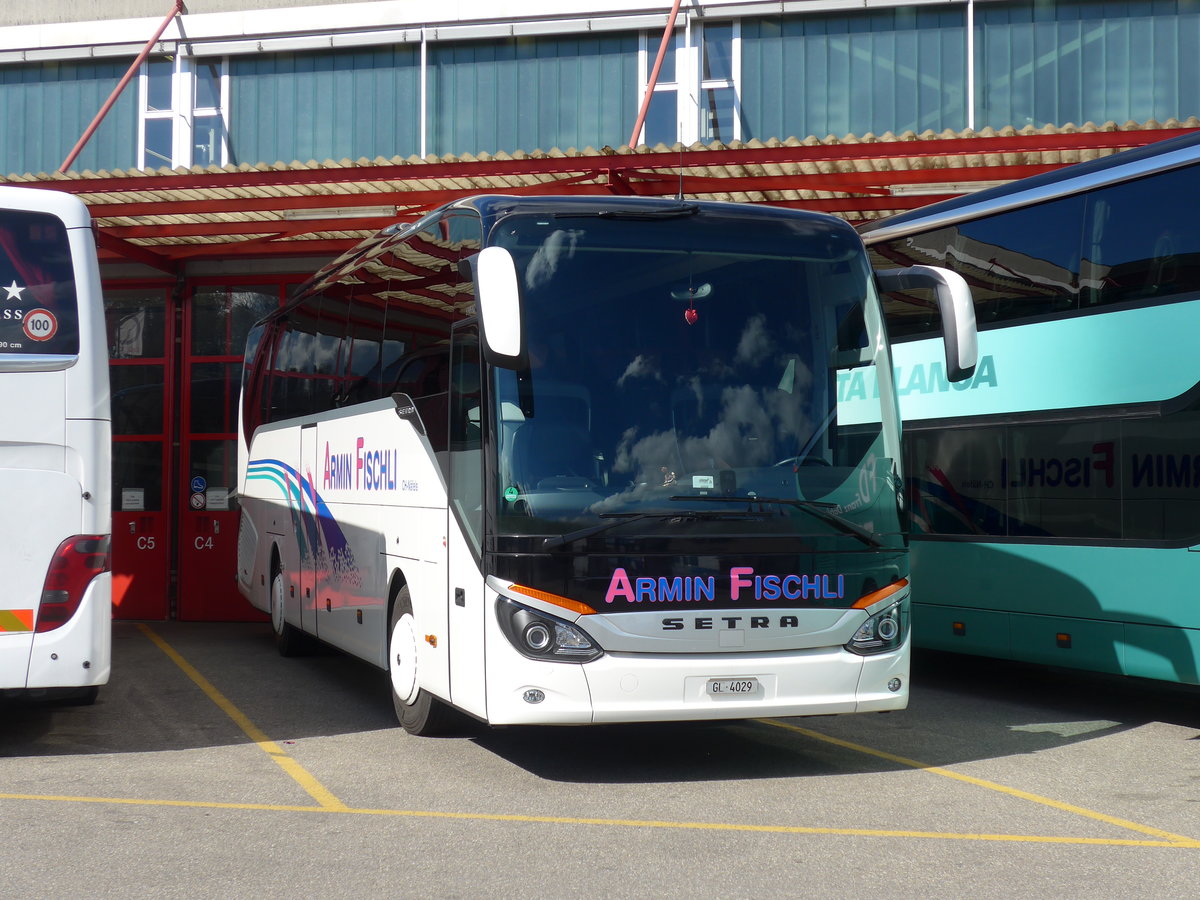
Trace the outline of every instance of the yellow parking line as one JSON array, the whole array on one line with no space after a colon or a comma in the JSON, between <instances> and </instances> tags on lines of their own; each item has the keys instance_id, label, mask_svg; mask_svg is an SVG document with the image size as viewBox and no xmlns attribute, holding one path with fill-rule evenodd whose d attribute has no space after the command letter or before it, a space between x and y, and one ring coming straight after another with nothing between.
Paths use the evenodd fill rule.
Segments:
<instances>
[{"instance_id":1,"label":"yellow parking line","mask_svg":"<svg viewBox=\"0 0 1200 900\"><path fill-rule=\"evenodd\" d=\"M966 783L1081 816L1137 832L1165 839L1171 846L1200 846L1200 842L1194 839L1066 803L1000 784L966 775L848 741L788 723L770 719L757 719L761 723L801 734L809 738L887 760L895 763Z\"/></svg>"},{"instance_id":2,"label":"yellow parking line","mask_svg":"<svg viewBox=\"0 0 1200 900\"><path fill-rule=\"evenodd\" d=\"M194 682L241 730L285 771L320 805L314 806L256 804L0 793L0 799L240 810L338 813L345 814L486 821L789 834L828 835L1089 845L1200 848L1200 841L917 761L776 720L757 719L763 724L797 733L813 739L1085 817L1155 837L1160 840L1111 839L974 833L968 834L902 830L864 829L589 818L349 808L276 744L177 651L147 625L139 624L138 628Z\"/></svg>"},{"instance_id":3,"label":"yellow parking line","mask_svg":"<svg viewBox=\"0 0 1200 900\"><path fill-rule=\"evenodd\" d=\"M900 830L865 829L705 822L569 817L411 810L365 809L346 807L278 805L142 799L0 793L0 800L106 804L134 806L313 813L453 820L472 822L501 822L562 825L577 825L715 832L739 832L773 834L899 838L1073 845L1200 849L1200 841L1145 840L979 833L952 833Z\"/></svg>"},{"instance_id":4,"label":"yellow parking line","mask_svg":"<svg viewBox=\"0 0 1200 900\"><path fill-rule=\"evenodd\" d=\"M147 625L139 624L138 629L166 654L256 745L266 753L312 797L326 810L344 811L348 808L345 804L324 787L318 780L265 734L258 727L170 645Z\"/></svg>"}]
</instances>

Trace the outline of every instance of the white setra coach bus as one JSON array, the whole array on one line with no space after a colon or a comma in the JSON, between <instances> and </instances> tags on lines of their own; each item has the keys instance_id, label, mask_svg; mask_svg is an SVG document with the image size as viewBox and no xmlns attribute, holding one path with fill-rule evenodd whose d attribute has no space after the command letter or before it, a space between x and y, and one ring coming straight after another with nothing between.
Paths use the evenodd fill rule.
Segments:
<instances>
[{"instance_id":1,"label":"white setra coach bus","mask_svg":"<svg viewBox=\"0 0 1200 900\"><path fill-rule=\"evenodd\" d=\"M397 715L411 733L435 733L454 708L491 724L624 722L863 712L904 708L909 693L908 554L896 398L876 287L861 241L848 224L829 216L761 206L627 198L521 198L490 196L462 200L366 241L315 275L288 305L256 325L248 338L243 387L238 578L244 595L271 618L281 652L289 655L311 636L389 670ZM947 369L957 379L974 367L974 323L965 284L936 268L880 273L880 280L935 286L947 318Z\"/></svg>"},{"instance_id":2,"label":"white setra coach bus","mask_svg":"<svg viewBox=\"0 0 1200 900\"><path fill-rule=\"evenodd\" d=\"M111 419L104 316L94 236L86 206L71 195L38 189L0 187L0 448L0 578L0 692L40 692L44 689L71 688L75 699L90 702L109 677L111 650L111 582L109 549L111 529Z\"/></svg>"}]
</instances>

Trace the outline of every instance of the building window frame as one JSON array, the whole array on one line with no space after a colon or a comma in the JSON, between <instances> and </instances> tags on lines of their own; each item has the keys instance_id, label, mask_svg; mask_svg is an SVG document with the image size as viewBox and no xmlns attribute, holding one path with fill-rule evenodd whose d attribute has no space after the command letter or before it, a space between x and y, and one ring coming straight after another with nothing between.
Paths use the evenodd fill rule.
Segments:
<instances>
[{"instance_id":1,"label":"building window frame","mask_svg":"<svg viewBox=\"0 0 1200 900\"><path fill-rule=\"evenodd\" d=\"M228 57L191 57L175 54L149 58L141 67L139 74L139 118L137 163L140 168L190 168L195 165L227 165L229 161L229 111L230 89ZM204 82L201 73L206 70L212 73L215 87L208 98L198 98L198 90ZM215 125L204 144L198 142L197 120Z\"/></svg>"},{"instance_id":2,"label":"building window frame","mask_svg":"<svg viewBox=\"0 0 1200 900\"><path fill-rule=\"evenodd\" d=\"M636 140L639 144L680 143L686 146L701 141L730 143L741 139L741 19L720 20L709 23L710 30L729 28L729 73L711 77L705 77L704 64L706 59L705 24L689 16L675 29L673 44L668 49L647 117ZM635 109L641 108L662 34L644 31L639 34L639 86ZM663 119L674 100L675 128L668 141ZM717 121L716 92L729 92L729 106L718 111L725 122Z\"/></svg>"}]
</instances>

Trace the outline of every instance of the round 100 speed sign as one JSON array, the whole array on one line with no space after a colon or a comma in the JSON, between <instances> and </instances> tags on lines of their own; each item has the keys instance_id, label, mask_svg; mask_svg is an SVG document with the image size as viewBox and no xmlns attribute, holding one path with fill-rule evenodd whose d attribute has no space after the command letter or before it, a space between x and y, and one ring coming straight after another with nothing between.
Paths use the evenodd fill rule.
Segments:
<instances>
[{"instance_id":1,"label":"round 100 speed sign","mask_svg":"<svg viewBox=\"0 0 1200 900\"><path fill-rule=\"evenodd\" d=\"M57 319L52 312L43 308L38 308L28 312L23 319L23 330L26 336L35 341L47 341L54 337L58 329Z\"/></svg>"}]
</instances>

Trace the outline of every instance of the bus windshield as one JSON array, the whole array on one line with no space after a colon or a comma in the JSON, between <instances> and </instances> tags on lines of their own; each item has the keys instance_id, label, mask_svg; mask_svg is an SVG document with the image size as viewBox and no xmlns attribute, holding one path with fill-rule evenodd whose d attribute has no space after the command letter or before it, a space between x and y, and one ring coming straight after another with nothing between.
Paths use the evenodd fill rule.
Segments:
<instances>
[{"instance_id":1,"label":"bus windshield","mask_svg":"<svg viewBox=\"0 0 1200 900\"><path fill-rule=\"evenodd\" d=\"M527 363L493 372L495 528L500 535L547 535L561 544L599 534L614 538L670 528L671 519L682 517L694 535L698 529L748 537L802 535L846 550L901 545L895 452L885 444L881 410L863 415L860 397L851 423L838 421L838 375L888 364L872 279L857 237L849 227L818 219L697 212L681 205L679 215L659 220L608 215L517 215L502 219L493 238L517 260Z\"/></svg>"}]
</instances>

